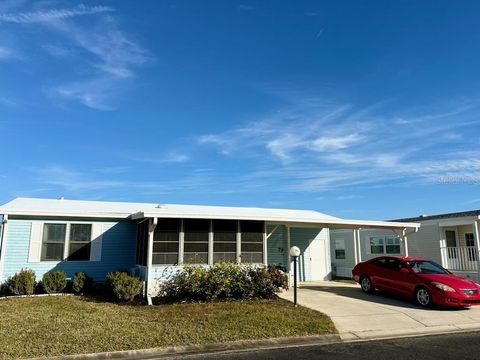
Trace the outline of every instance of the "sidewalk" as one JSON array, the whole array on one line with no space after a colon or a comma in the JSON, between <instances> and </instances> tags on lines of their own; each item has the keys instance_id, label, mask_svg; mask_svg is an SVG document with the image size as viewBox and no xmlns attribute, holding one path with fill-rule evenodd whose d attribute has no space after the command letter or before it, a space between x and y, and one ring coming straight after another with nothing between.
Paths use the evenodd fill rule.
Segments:
<instances>
[{"instance_id":1,"label":"sidewalk","mask_svg":"<svg viewBox=\"0 0 480 360\"><path fill-rule=\"evenodd\" d=\"M364 294L358 285L338 282L310 282L302 283L298 291L298 303L303 306L308 307L326 314L332 319L342 340L387 338L416 335L423 335L476 330L480 330L480 307L473 307L469 309L424 309L406 300L401 300L382 294ZM279 296L293 302L293 289Z\"/></svg>"}]
</instances>

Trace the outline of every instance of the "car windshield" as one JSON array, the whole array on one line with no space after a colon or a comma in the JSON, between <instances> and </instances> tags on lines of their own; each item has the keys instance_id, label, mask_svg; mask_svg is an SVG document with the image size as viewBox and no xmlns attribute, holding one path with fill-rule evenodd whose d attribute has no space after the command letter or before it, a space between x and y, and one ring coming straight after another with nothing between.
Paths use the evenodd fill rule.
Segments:
<instances>
[{"instance_id":1,"label":"car windshield","mask_svg":"<svg viewBox=\"0 0 480 360\"><path fill-rule=\"evenodd\" d=\"M411 268L414 272L418 273L429 274L448 274L448 271L438 264L432 261L424 260L409 260L411 261L407 261L407 263Z\"/></svg>"}]
</instances>

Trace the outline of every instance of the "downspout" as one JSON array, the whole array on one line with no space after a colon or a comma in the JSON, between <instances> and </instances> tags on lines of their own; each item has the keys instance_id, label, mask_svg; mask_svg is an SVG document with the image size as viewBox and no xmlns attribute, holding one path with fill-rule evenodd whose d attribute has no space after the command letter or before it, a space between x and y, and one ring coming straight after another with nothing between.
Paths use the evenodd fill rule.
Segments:
<instances>
[{"instance_id":1,"label":"downspout","mask_svg":"<svg viewBox=\"0 0 480 360\"><path fill-rule=\"evenodd\" d=\"M146 281L146 293L147 301L148 305L152 305L152 298L149 289L151 284L150 277L151 269L152 265L153 249L153 243L154 231L158 222L158 219L159 218L155 217L149 221L148 247L147 258Z\"/></svg>"}]
</instances>

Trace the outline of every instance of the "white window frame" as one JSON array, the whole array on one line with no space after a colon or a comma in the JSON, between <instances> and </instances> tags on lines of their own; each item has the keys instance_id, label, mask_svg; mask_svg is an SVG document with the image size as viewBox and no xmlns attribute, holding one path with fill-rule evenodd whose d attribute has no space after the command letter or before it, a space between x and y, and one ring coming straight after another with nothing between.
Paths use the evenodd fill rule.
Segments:
<instances>
[{"instance_id":1,"label":"white window frame","mask_svg":"<svg viewBox=\"0 0 480 360\"><path fill-rule=\"evenodd\" d=\"M40 262L45 263L56 263L65 261L72 262L88 262L93 261L91 252L88 260L68 260L70 244L70 233L72 224L86 224L91 226L90 238L90 245L92 244L94 223L90 222L80 221L50 221L46 221L42 223L41 240L41 252L43 247L44 241L44 233L45 225L51 224L56 225L54 224L59 224L66 225L65 239L63 257L59 260L43 260L40 252ZM92 247L90 246L90 252Z\"/></svg>"},{"instance_id":2,"label":"white window frame","mask_svg":"<svg viewBox=\"0 0 480 360\"><path fill-rule=\"evenodd\" d=\"M371 236L368 238L369 242L368 247L369 245L370 254L375 255L400 255L402 251L401 246L401 242L399 237L391 236L383 236L377 235L375 236ZM373 245L373 246L378 247L382 246L383 248L383 252L374 252L372 251L372 247L371 241L374 239L381 239L383 244L381 245ZM387 246L399 246L399 252L391 253L392 252L387 253ZM387 239L394 239L395 243L396 244L387 244Z\"/></svg>"},{"instance_id":3,"label":"white window frame","mask_svg":"<svg viewBox=\"0 0 480 360\"><path fill-rule=\"evenodd\" d=\"M335 259L338 260L346 260L346 242L344 238L338 238L334 239L334 249ZM343 250L343 257L338 257L337 254L337 250ZM341 247L337 247L338 243L341 243L342 245Z\"/></svg>"}]
</instances>

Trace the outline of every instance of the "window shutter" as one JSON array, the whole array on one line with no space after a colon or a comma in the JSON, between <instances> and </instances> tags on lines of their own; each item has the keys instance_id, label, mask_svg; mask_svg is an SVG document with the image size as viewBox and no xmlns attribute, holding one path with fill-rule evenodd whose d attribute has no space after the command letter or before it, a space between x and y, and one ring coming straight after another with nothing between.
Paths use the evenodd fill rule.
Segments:
<instances>
[{"instance_id":1,"label":"window shutter","mask_svg":"<svg viewBox=\"0 0 480 360\"><path fill-rule=\"evenodd\" d=\"M101 223L96 223L92 224L92 237L91 244L90 261L101 261L102 246L103 228L103 224Z\"/></svg>"},{"instance_id":2,"label":"window shutter","mask_svg":"<svg viewBox=\"0 0 480 360\"><path fill-rule=\"evenodd\" d=\"M30 240L29 249L28 262L40 262L42 243L42 235L43 223L39 222L33 221L31 225Z\"/></svg>"},{"instance_id":3,"label":"window shutter","mask_svg":"<svg viewBox=\"0 0 480 360\"><path fill-rule=\"evenodd\" d=\"M367 236L365 237L366 241L366 253L367 255L371 255L371 251L370 238Z\"/></svg>"}]
</instances>

